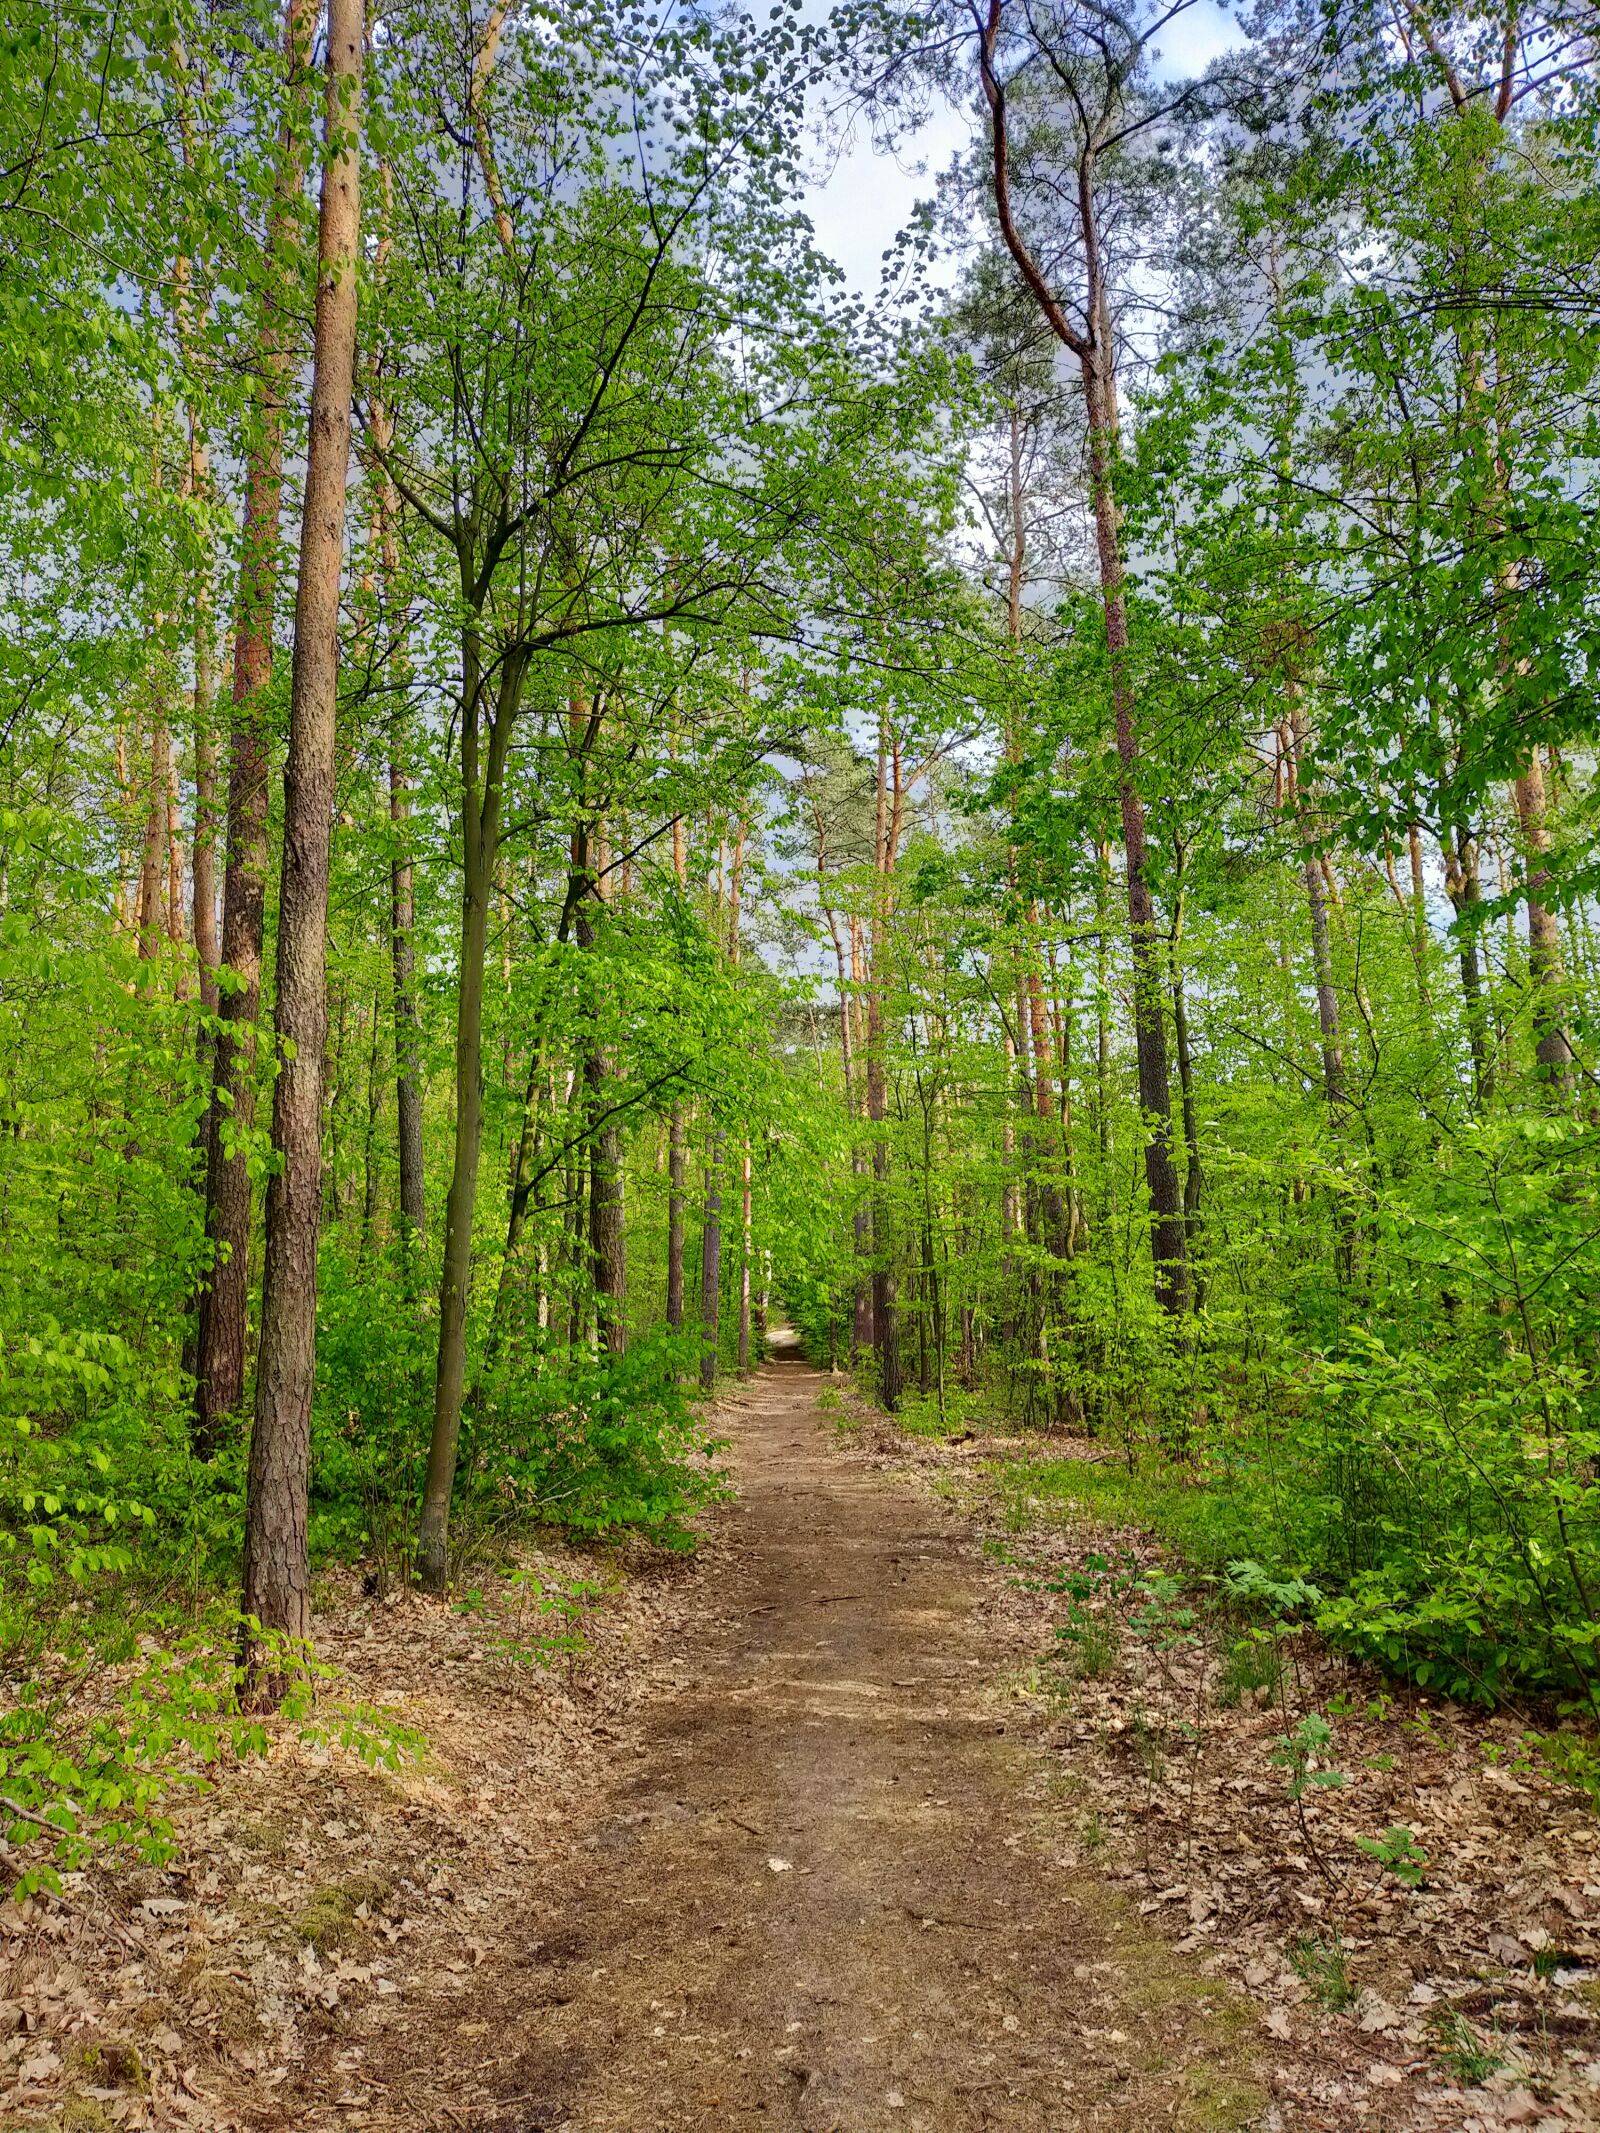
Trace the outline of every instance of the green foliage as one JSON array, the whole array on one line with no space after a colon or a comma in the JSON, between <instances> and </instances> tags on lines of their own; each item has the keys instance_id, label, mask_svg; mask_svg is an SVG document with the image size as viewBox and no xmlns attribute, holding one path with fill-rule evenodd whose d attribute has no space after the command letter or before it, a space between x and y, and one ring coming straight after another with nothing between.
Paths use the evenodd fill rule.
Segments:
<instances>
[{"instance_id":1,"label":"green foliage","mask_svg":"<svg viewBox=\"0 0 1600 2133\"><path fill-rule=\"evenodd\" d=\"M1433 2034L1436 2054L1440 2065L1456 2079L1472 2085L1481 2085L1506 2063L1505 2053L1492 2037L1485 2037L1466 2016L1457 2009L1442 2007L1430 2011L1429 2026Z\"/></svg>"},{"instance_id":2,"label":"green foliage","mask_svg":"<svg viewBox=\"0 0 1600 2133\"><path fill-rule=\"evenodd\" d=\"M1288 1733L1280 1737L1269 1754L1269 1760L1285 1771L1288 1796L1298 1806L1310 1791L1341 1788L1349 1782L1345 1773L1332 1767L1326 1760L1333 1738L1332 1726L1322 1714L1308 1711Z\"/></svg>"},{"instance_id":3,"label":"green foliage","mask_svg":"<svg viewBox=\"0 0 1600 2133\"><path fill-rule=\"evenodd\" d=\"M16 1707L0 1718L0 1825L22 1861L12 1889L19 1898L40 1889L59 1890L61 1873L132 1858L158 1864L173 1856L173 1828L162 1804L176 1787L203 1788L217 1763L262 1752L268 1743L262 1722L239 1709L240 1669L232 1648L217 1641L234 1627L224 1614L214 1629L171 1638L164 1645L144 1637L137 1655L116 1669L110 1707L81 1722L71 1709L86 1677L104 1664L92 1644L79 1648L75 1676L51 1693L26 1682ZM367 1763L392 1768L421 1749L421 1737L386 1713L325 1697L338 1675L306 1648L266 1636L263 1648L279 1655L294 1684L284 1710L304 1741L321 1746L335 1743Z\"/></svg>"},{"instance_id":4,"label":"green foliage","mask_svg":"<svg viewBox=\"0 0 1600 2133\"><path fill-rule=\"evenodd\" d=\"M1361 1991L1350 1976L1347 1955L1341 1940L1302 1930L1291 1940L1288 1951L1291 1967L1310 1989L1320 2005L1330 2013L1346 2013L1356 2002Z\"/></svg>"},{"instance_id":5,"label":"green foliage","mask_svg":"<svg viewBox=\"0 0 1600 2133\"><path fill-rule=\"evenodd\" d=\"M709 1433L683 1387L693 1344L665 1335L636 1342L622 1355L567 1357L559 1369L524 1373L496 1387L491 1408L474 1424L464 1463L469 1504L476 1501L484 1517L547 1521L584 1535L601 1536L632 1527L668 1548L692 1548L691 1515L726 1493L726 1482L714 1459L723 1445Z\"/></svg>"},{"instance_id":6,"label":"green foliage","mask_svg":"<svg viewBox=\"0 0 1600 2133\"><path fill-rule=\"evenodd\" d=\"M1416 1841L1411 1831L1403 1825L1394 1825L1384 1831L1380 1838L1356 1838L1357 1846L1375 1860L1382 1872L1413 1891L1423 1885L1430 1855Z\"/></svg>"}]
</instances>

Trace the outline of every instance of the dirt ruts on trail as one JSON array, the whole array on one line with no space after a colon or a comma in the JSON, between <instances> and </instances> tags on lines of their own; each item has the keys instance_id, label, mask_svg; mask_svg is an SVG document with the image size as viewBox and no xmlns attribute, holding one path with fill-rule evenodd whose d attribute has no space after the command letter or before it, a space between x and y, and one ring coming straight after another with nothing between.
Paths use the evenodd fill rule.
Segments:
<instances>
[{"instance_id":1,"label":"dirt ruts on trail","mask_svg":"<svg viewBox=\"0 0 1600 2133\"><path fill-rule=\"evenodd\" d=\"M525 1944L514 1963L486 1965L471 1997L498 2059L476 2075L493 2096L448 2121L532 2133L675 2133L755 2126L795 2133L954 2133L1241 2127L1259 2122L1267 2101L1252 2072L1254 2016L1225 1986L1174 1954L1115 1892L1056 1861L1038 1795L1039 1758L1008 1720L974 1611L986 1571L968 1528L913 1487L830 1444L817 1372L781 1360L723 1409L739 1491L703 1573L705 1640L682 1651L677 1682L645 1707L634 1763L587 1840L528 1895Z\"/></svg>"}]
</instances>

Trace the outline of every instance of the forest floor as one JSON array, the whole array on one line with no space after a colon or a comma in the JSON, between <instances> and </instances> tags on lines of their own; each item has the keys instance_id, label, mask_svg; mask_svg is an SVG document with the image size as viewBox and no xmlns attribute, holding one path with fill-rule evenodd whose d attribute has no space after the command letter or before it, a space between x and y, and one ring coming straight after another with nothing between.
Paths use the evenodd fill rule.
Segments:
<instances>
[{"instance_id":1,"label":"forest floor","mask_svg":"<svg viewBox=\"0 0 1600 2133\"><path fill-rule=\"evenodd\" d=\"M1150 2128L1412 2133L1600 2124L1594 2009L1583 1970L1600 1898L1594 1819L1526 1774L1453 1794L1462 1845L1499 1877L1463 1882L1453 1853L1433 1893L1351 1892L1308 1837L1270 1760L1272 1715L1251 1705L1190 1728L1201 1746L1175 1754L1194 1681L1182 1638L1138 1642L1071 1688L1040 1671L1062 1604L1047 1575L1103 1538L1083 1531L1018 1545L983 1477L1003 1443L927 1444L823 1404L825 1377L781 1360L722 1404L738 1498L710 1515L697 1558L554 1552L539 1565L546 1591L581 1589L582 1637L534 1667L510 1631L529 1589L488 1574L463 1607L335 1592L318 1642L356 1692L427 1732L426 1756L392 1774L288 1738L184 1807L172 1866L74 1879L63 1902L14 1907L0 1923L0 2125L90 2133L114 2126L486 2133L1121 2133ZM1413 1821L1434 1837L1428 1802L1467 1782L1436 1722L1382 1783L1411 1787ZM1330 2008L1326 1975L1298 1959L1337 1913L1354 1960L1346 2006ZM1438 2027L1437 2006L1495 2042L1463 2069L1466 2029Z\"/></svg>"}]
</instances>

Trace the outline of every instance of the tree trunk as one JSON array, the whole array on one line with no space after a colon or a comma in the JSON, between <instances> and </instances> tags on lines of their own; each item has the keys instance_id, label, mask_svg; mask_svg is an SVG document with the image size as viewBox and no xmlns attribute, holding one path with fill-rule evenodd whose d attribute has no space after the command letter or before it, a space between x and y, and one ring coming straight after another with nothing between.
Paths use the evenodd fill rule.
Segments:
<instances>
[{"instance_id":1,"label":"tree trunk","mask_svg":"<svg viewBox=\"0 0 1600 2133\"><path fill-rule=\"evenodd\" d=\"M1082 364L1089 416L1091 477L1106 638L1111 667L1119 793L1134 974L1134 1017L1139 1096L1145 1123L1145 1174L1153 1217L1152 1241L1157 1299L1170 1315L1182 1313L1188 1296L1182 1193L1172 1154L1170 1096L1165 1027L1161 996L1160 946L1147 874L1145 812L1139 781L1139 744L1131 673L1120 520L1112 484L1111 466L1117 425L1108 320L1093 358Z\"/></svg>"},{"instance_id":2,"label":"tree trunk","mask_svg":"<svg viewBox=\"0 0 1600 2133\"><path fill-rule=\"evenodd\" d=\"M300 1640L310 1633L310 1596L307 1551L311 1411L315 1372L317 1248L320 1212L323 1054L326 1032L326 943L331 825L334 800L339 611L354 371L360 220L358 122L365 23L362 0L329 0L325 160L322 178L310 424L296 605L277 945L276 1033L281 1057L274 1092L273 1145L280 1162L267 1194L262 1323L246 1505L242 1612L270 1638ZM247 1685L257 1702L276 1702L288 1677L284 1652L250 1631L246 1649Z\"/></svg>"},{"instance_id":3,"label":"tree trunk","mask_svg":"<svg viewBox=\"0 0 1600 2133\"><path fill-rule=\"evenodd\" d=\"M874 1349L873 1290L869 1266L872 1250L871 1213L865 1182L871 1168L867 1150L858 1139L852 1147L851 1164L855 1196L852 1223L855 1273L852 1296L852 1361ZM863 978L863 946L859 919L850 918L850 956L852 995L857 995ZM865 1093L859 1091L854 1101L857 1116L866 1116ZM849 1000L844 1001L844 1015L847 1026L851 1020Z\"/></svg>"},{"instance_id":4,"label":"tree trunk","mask_svg":"<svg viewBox=\"0 0 1600 2133\"><path fill-rule=\"evenodd\" d=\"M669 1179L667 1281L666 1314L669 1327L675 1334L682 1331L684 1303L684 1228L686 1149L685 1116L683 1106L675 1101L669 1117L668 1175Z\"/></svg>"},{"instance_id":5,"label":"tree trunk","mask_svg":"<svg viewBox=\"0 0 1600 2133\"><path fill-rule=\"evenodd\" d=\"M482 1036L488 914L496 861L504 769L526 669L526 655L514 649L503 656L484 750L484 693L480 641L474 624L463 633L461 820L463 859L463 887L455 1048L455 1135L442 1256L434 1409L419 1531L418 1575L426 1591L443 1592L448 1575L448 1527L466 1382L467 1330L475 1204L483 1131ZM471 565L462 558L464 582Z\"/></svg>"},{"instance_id":6,"label":"tree trunk","mask_svg":"<svg viewBox=\"0 0 1600 2133\"><path fill-rule=\"evenodd\" d=\"M701 1260L701 1308L702 1346L699 1377L702 1389L709 1392L715 1385L719 1356L723 1134L713 1127L708 1150Z\"/></svg>"},{"instance_id":7,"label":"tree trunk","mask_svg":"<svg viewBox=\"0 0 1600 2133\"><path fill-rule=\"evenodd\" d=\"M889 879L893 862L895 824L890 810L888 781L889 741L887 714L879 712L874 841L874 895L868 980L867 1111L872 1130L872 1233L873 1251L872 1316L878 1366L880 1403L887 1412L896 1412L900 1403L901 1377L896 1285L888 1196L890 1154L885 1127L887 1118L883 1010Z\"/></svg>"},{"instance_id":8,"label":"tree trunk","mask_svg":"<svg viewBox=\"0 0 1600 2133\"><path fill-rule=\"evenodd\" d=\"M157 695L152 705L149 745L146 761L145 815L138 892L138 957L141 962L153 961L159 952L162 927L161 898L170 752L165 710Z\"/></svg>"},{"instance_id":9,"label":"tree trunk","mask_svg":"<svg viewBox=\"0 0 1600 2133\"><path fill-rule=\"evenodd\" d=\"M249 1281L248 1256L252 1194L244 1149L256 1106L253 1072L260 997L267 846L269 749L262 699L272 674L285 402L293 370L291 258L304 170L306 138L300 121L310 42L318 11L313 0L288 0L285 16L285 109L264 243L265 292L253 401L245 444L245 500L235 632L221 958L230 980L220 999L206 1176L206 1229L213 1261L202 1298L196 1345L195 1448L205 1458L217 1448L225 1419L239 1407L243 1395Z\"/></svg>"},{"instance_id":10,"label":"tree trunk","mask_svg":"<svg viewBox=\"0 0 1600 2133\"><path fill-rule=\"evenodd\" d=\"M980 81L991 119L992 189L1001 235L1046 323L1080 364L1087 418L1091 496L1112 696L1134 980L1134 1014L1139 1093L1145 1128L1145 1167L1157 1301L1171 1315L1181 1314L1188 1302L1182 1197L1174 1160L1160 950L1147 874L1146 820L1139 778L1139 737L1130 658L1121 519L1113 484L1119 422L1113 324L1106 288L1106 265L1096 207L1097 160L1113 115L1108 104L1098 130L1084 139L1076 173L1086 333L1071 325L1017 228L1011 205L1006 94L993 65L1004 12L1001 0L992 0L986 22L978 20Z\"/></svg>"},{"instance_id":11,"label":"tree trunk","mask_svg":"<svg viewBox=\"0 0 1600 2133\"><path fill-rule=\"evenodd\" d=\"M1334 1130L1342 1131L1346 1123L1347 1095L1339 1003L1335 984L1322 863L1314 853L1305 857L1302 870L1308 904L1325 1096ZM1283 760L1286 766L1287 806L1297 820L1304 811L1305 796L1300 779L1306 741L1306 719L1297 693L1284 724Z\"/></svg>"},{"instance_id":12,"label":"tree trunk","mask_svg":"<svg viewBox=\"0 0 1600 2133\"><path fill-rule=\"evenodd\" d=\"M626 1276L622 1134L616 1121L605 1116L611 1102L614 1068L610 1054L598 1041L585 1051L583 1074L588 1115L590 1261L599 1340L607 1353L622 1354L626 1347ZM607 871L604 839L597 824L592 831L595 843L593 863L585 868L589 895L580 900L575 918L578 947L593 956L598 933L592 915L593 903L605 904ZM597 976L592 960L589 979L591 1018L598 1019L599 1003L594 994Z\"/></svg>"},{"instance_id":13,"label":"tree trunk","mask_svg":"<svg viewBox=\"0 0 1600 2133\"><path fill-rule=\"evenodd\" d=\"M220 958L216 899L217 781L218 758L214 725L214 674L209 600L198 602L194 635L194 679L192 719L195 778L195 815L191 871L192 928L197 961L200 998L205 1015L216 1015L219 1003L217 968ZM209 1037L203 1043L202 1058L210 1058Z\"/></svg>"},{"instance_id":14,"label":"tree trunk","mask_svg":"<svg viewBox=\"0 0 1600 2133\"><path fill-rule=\"evenodd\" d=\"M737 1366L741 1376L749 1373L751 1355L752 1241L752 1162L749 1140L746 1136L741 1150L741 1246Z\"/></svg>"},{"instance_id":15,"label":"tree trunk","mask_svg":"<svg viewBox=\"0 0 1600 2133\"><path fill-rule=\"evenodd\" d=\"M528 1206L531 1199L541 1131L542 1087L546 1071L542 1046L537 1037L531 1049L522 1109L522 1123L510 1181L506 1238L495 1302L485 1344L486 1360L498 1356L510 1318Z\"/></svg>"},{"instance_id":16,"label":"tree trunk","mask_svg":"<svg viewBox=\"0 0 1600 2133\"><path fill-rule=\"evenodd\" d=\"M377 1223L379 1203L379 1167L376 1159L379 1122L382 1107L380 1092L380 1034L382 1023L381 995L374 993L372 1000L372 1020L366 1070L366 1105L363 1138L363 1179L361 1221L361 1257L364 1262L370 1253Z\"/></svg>"},{"instance_id":17,"label":"tree trunk","mask_svg":"<svg viewBox=\"0 0 1600 2133\"><path fill-rule=\"evenodd\" d=\"M627 1346L625 1238L621 1131L613 1121L593 1128L590 1143L590 1238L599 1340L607 1353L622 1354ZM609 1104L614 1068L609 1053L591 1050L585 1060L585 1085L595 1117Z\"/></svg>"},{"instance_id":18,"label":"tree trunk","mask_svg":"<svg viewBox=\"0 0 1600 2133\"><path fill-rule=\"evenodd\" d=\"M1481 1110L1493 1097L1495 1077L1495 1061L1481 972L1475 911L1482 901L1476 840L1459 828L1444 846L1446 886L1456 917L1462 990L1469 1047L1473 1066L1475 1104Z\"/></svg>"},{"instance_id":19,"label":"tree trunk","mask_svg":"<svg viewBox=\"0 0 1600 2133\"><path fill-rule=\"evenodd\" d=\"M1557 1104L1571 1100L1573 1081L1573 1054L1567 1031L1564 1004L1565 974L1557 915L1544 898L1550 879L1547 861L1551 848L1544 767L1536 751L1515 781L1513 790L1524 860L1524 896L1528 933L1528 964L1536 1039L1536 1062L1540 1076Z\"/></svg>"},{"instance_id":20,"label":"tree trunk","mask_svg":"<svg viewBox=\"0 0 1600 2133\"><path fill-rule=\"evenodd\" d=\"M426 1222L419 1018L415 986L415 895L410 792L410 723L404 636L408 619L404 612L394 612L399 563L397 534L398 496L388 479L380 475L377 486L379 548L383 619L389 635L391 706L388 733L388 787L390 830L390 948L396 1083L398 1190L402 1246L408 1265L413 1263L424 1238ZM370 416L375 436L381 425L386 443L389 427L386 413L375 405Z\"/></svg>"}]
</instances>

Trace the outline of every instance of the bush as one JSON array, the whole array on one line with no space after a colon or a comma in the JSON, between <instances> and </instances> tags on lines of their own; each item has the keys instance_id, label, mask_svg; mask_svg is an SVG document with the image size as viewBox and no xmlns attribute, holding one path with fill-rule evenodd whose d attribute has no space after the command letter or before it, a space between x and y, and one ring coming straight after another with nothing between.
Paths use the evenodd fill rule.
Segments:
<instances>
[{"instance_id":1,"label":"bush","mask_svg":"<svg viewBox=\"0 0 1600 2133\"><path fill-rule=\"evenodd\" d=\"M522 1517L594 1536L630 1528L676 1550L694 1545L688 1521L698 1509L726 1493L725 1477L714 1461L723 1444L711 1437L684 1389L698 1349L693 1337L664 1335L635 1342L622 1356L560 1350L504 1376L469 1420L464 1432L461 1488L469 1520L499 1524Z\"/></svg>"}]
</instances>

